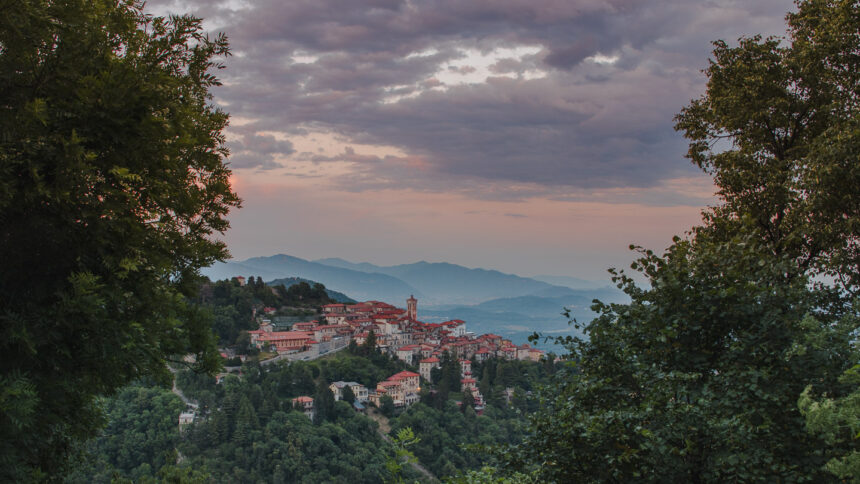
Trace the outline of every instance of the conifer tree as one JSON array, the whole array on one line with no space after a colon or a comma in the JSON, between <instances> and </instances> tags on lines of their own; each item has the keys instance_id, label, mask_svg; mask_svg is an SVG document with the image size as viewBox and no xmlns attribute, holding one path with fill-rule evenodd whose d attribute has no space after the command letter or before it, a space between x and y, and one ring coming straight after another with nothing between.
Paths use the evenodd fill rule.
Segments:
<instances>
[{"instance_id":1,"label":"conifer tree","mask_svg":"<svg viewBox=\"0 0 860 484\"><path fill-rule=\"evenodd\" d=\"M313 422L318 423L331 420L335 417L334 410L335 403L334 396L325 379L320 378L317 384L316 391L314 395L315 417Z\"/></svg>"},{"instance_id":2,"label":"conifer tree","mask_svg":"<svg viewBox=\"0 0 860 484\"><path fill-rule=\"evenodd\" d=\"M345 386L342 391L342 400L352 405L355 401L356 397L350 386Z\"/></svg>"},{"instance_id":3,"label":"conifer tree","mask_svg":"<svg viewBox=\"0 0 860 484\"><path fill-rule=\"evenodd\" d=\"M259 422L253 406L250 400L247 396L243 396L240 400L235 422L235 428L232 439L240 445L247 444L251 431L259 429Z\"/></svg>"},{"instance_id":4,"label":"conifer tree","mask_svg":"<svg viewBox=\"0 0 860 484\"><path fill-rule=\"evenodd\" d=\"M368 333L367 337L362 345L362 351L365 356L371 355L377 351L376 344L376 337L375 332L372 328Z\"/></svg>"}]
</instances>

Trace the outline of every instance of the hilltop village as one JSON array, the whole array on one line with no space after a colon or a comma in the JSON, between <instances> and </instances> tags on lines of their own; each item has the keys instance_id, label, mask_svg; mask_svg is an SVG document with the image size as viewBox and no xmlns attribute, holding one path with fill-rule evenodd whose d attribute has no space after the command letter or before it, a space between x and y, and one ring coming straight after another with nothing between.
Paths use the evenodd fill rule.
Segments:
<instances>
[{"instance_id":1,"label":"hilltop village","mask_svg":"<svg viewBox=\"0 0 860 484\"><path fill-rule=\"evenodd\" d=\"M433 383L433 369L441 366L443 352L459 360L461 369L461 392L472 394L477 412L484 406L484 400L471 373L472 360L482 362L492 358L539 361L544 352L525 344L517 345L495 334L476 335L467 331L465 322L457 319L438 323L426 323L418 320L417 299L409 297L405 310L380 301L369 301L352 304L329 304L322 306L322 317L317 320L293 323L288 330L280 330L270 319L260 318L259 328L248 332L251 344L259 350L278 354L272 359L307 360L347 347L351 343L358 345L373 345L384 353L390 354L409 365L418 367L418 372L402 371L377 384L376 388L369 389L356 382L332 382L330 387L337 401L342 399L345 387L351 391L357 410L369 402L379 407L384 396L390 397L396 407L408 406L418 401L421 381ZM293 398L293 403L312 418L314 411L313 399L307 395ZM263 313L268 313L270 308L264 308Z\"/></svg>"}]
</instances>

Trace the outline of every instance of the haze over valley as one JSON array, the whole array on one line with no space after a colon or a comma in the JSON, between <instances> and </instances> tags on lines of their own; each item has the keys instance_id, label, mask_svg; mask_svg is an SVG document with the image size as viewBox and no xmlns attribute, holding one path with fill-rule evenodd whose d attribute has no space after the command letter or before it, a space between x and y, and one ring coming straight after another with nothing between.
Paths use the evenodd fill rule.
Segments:
<instances>
[{"instance_id":1,"label":"haze over valley","mask_svg":"<svg viewBox=\"0 0 860 484\"><path fill-rule=\"evenodd\" d=\"M461 319L467 322L469 331L479 333L495 333L522 343L535 331L551 337L572 334L576 331L568 323L569 319L562 314L565 308L570 309L570 316L581 322L587 322L595 315L590 309L594 298L606 303L626 301L626 295L608 283L564 276L540 276L532 278L481 268L471 268L444 262L421 262L388 266L352 262L339 258L325 258L312 261L284 254L215 264L202 272L212 280L243 276L261 277L267 282L294 277L320 282L329 290L335 291L355 300L377 300L400 305L413 294L420 302L420 318L427 322L439 322L452 319Z\"/></svg>"}]
</instances>

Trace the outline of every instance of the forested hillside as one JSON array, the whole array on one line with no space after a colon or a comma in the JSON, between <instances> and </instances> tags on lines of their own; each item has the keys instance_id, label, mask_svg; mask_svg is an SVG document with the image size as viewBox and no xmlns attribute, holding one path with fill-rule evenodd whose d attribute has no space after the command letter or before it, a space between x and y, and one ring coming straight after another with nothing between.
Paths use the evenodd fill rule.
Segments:
<instances>
[{"instance_id":1,"label":"forested hillside","mask_svg":"<svg viewBox=\"0 0 860 484\"><path fill-rule=\"evenodd\" d=\"M70 482L109 482L117 477L142 482L180 475L210 482L331 482L345 480L374 483L393 479L389 467L395 448L384 440L379 424L344 401L335 401L328 384L333 381L356 381L368 387L407 367L403 362L361 346L353 346L345 352L310 362L300 361L263 367L255 363L243 366L241 375L227 375L220 384L214 378L185 370L178 373L177 384L187 397L199 403L198 419L181 430L177 424L178 414L186 407L177 396L166 389L142 385L130 386L105 402L109 422L101 436L88 444L82 462L66 480ZM471 403L458 404L464 397L458 392L460 364L449 357L439 373L455 373L455 378L441 379L438 393L425 383L421 402L405 410L382 409L390 418L391 436L404 428L412 428L419 441L410 448L421 464L442 479L495 462L487 453L469 447L520 443L524 430L524 416L536 409L536 403L527 396L555 371L556 364L512 361L492 361L475 367L481 376L481 387L490 397L482 415L477 415ZM293 408L292 399L304 395L314 397L317 411L313 419ZM401 472L406 481L427 479L407 466ZM504 395L506 387L511 389L509 398Z\"/></svg>"},{"instance_id":2,"label":"forested hillside","mask_svg":"<svg viewBox=\"0 0 860 484\"><path fill-rule=\"evenodd\" d=\"M250 276L243 285L236 279L201 283L197 299L198 305L211 311L213 318L212 328L218 337L220 347L237 345L243 350L248 350L247 334L241 332L256 329L258 325L255 315L263 313L269 307L268 317L313 317L319 314L321 306L335 302L322 284L302 281L292 284L287 287L283 284L265 284L260 277Z\"/></svg>"}]
</instances>

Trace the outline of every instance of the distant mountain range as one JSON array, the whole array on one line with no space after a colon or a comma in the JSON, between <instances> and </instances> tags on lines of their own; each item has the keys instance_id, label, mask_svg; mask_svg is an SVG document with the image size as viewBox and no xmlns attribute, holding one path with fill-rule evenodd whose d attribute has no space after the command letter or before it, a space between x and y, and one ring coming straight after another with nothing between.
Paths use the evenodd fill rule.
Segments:
<instances>
[{"instance_id":1,"label":"distant mountain range","mask_svg":"<svg viewBox=\"0 0 860 484\"><path fill-rule=\"evenodd\" d=\"M338 258L330 258L313 261L320 264L366 273L384 274L400 279L416 289L423 296L425 304L474 304L494 298L519 296L552 289L552 284L494 270L473 269L449 263L432 263L423 261L415 263L390 266L379 266L368 263L354 263Z\"/></svg>"},{"instance_id":2,"label":"distant mountain range","mask_svg":"<svg viewBox=\"0 0 860 484\"><path fill-rule=\"evenodd\" d=\"M595 317L595 313L590 309L595 299L608 303L627 302L627 297L620 290L610 287L593 290L561 288L556 295L532 295L493 299L474 305L467 306L449 305L419 309L419 318L427 322L438 322L451 319L461 319L467 322L467 330L479 334L493 332L522 344L534 331L550 337L581 334L568 323L572 319L585 324ZM559 350L552 343L545 343L537 345L546 350ZM569 310L570 319L562 314L565 309Z\"/></svg>"},{"instance_id":3,"label":"distant mountain range","mask_svg":"<svg viewBox=\"0 0 860 484\"><path fill-rule=\"evenodd\" d=\"M339 296L334 299L381 300L405 308L405 301L411 294L419 299L419 319L429 322L451 319L464 319L468 330L478 333L493 332L520 342L535 331L550 335L570 334L573 330L567 324L568 320L560 313L568 307L573 318L585 323L594 316L590 309L593 299L607 302L626 301L626 296L614 287L574 277L550 276L524 277L492 270L467 268L456 264L421 262L391 266L379 266L368 263L354 263L337 257L312 261L281 254L216 264L202 271L213 280L239 276L258 276L275 283L287 283L282 279L319 281Z\"/></svg>"},{"instance_id":4,"label":"distant mountain range","mask_svg":"<svg viewBox=\"0 0 860 484\"><path fill-rule=\"evenodd\" d=\"M237 262L217 263L201 272L211 279L222 279L234 277L238 275L262 277L266 281L289 277L308 279L322 283L328 288L345 294L357 300L378 300L401 305L412 293L417 297L423 296L420 292L400 279L385 274L363 272L326 265L286 255L282 254L268 257L257 257Z\"/></svg>"}]
</instances>

